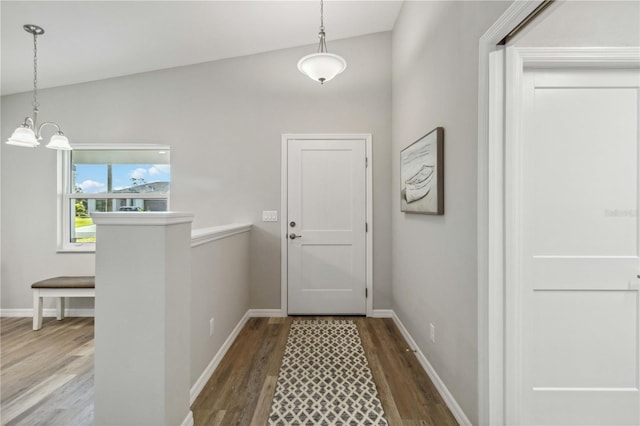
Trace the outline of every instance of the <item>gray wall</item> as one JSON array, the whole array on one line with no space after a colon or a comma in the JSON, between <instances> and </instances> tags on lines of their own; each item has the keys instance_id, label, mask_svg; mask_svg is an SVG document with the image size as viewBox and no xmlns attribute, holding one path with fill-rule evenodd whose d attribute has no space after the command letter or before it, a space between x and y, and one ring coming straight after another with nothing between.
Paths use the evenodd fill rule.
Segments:
<instances>
[{"instance_id":1,"label":"gray wall","mask_svg":"<svg viewBox=\"0 0 640 426\"><path fill-rule=\"evenodd\" d=\"M478 423L477 396L477 235L476 216L477 188L478 40L508 6L510 2L405 2L393 31L392 44L393 59L392 74L393 101L392 108L393 137L392 150L392 210L393 308L471 422ZM399 151L437 126L444 126L445 186L445 215L431 216L400 213ZM436 326L436 342L429 341L429 322Z\"/></svg>"},{"instance_id":2,"label":"gray wall","mask_svg":"<svg viewBox=\"0 0 640 426\"><path fill-rule=\"evenodd\" d=\"M280 210L280 150L282 133L373 133L374 199L374 308L390 308L391 289L390 218L389 204L391 117L391 33L379 34L331 42L331 50L344 56L348 62L347 71L322 87L297 71L296 64L299 57L314 51L317 46L308 46L40 91L41 118L61 124L72 143L156 143L172 145L172 173L171 210L195 212L194 229L236 222L254 222L250 240L250 307L255 308L280 308L280 223L261 223L261 210ZM93 274L93 254L56 254L56 154L47 148L22 149L2 143L2 308L30 308L31 302L30 283L53 275ZM2 97L2 120L1 137L4 141L30 110L30 93ZM81 300L71 300L71 307L83 307Z\"/></svg>"},{"instance_id":3,"label":"gray wall","mask_svg":"<svg viewBox=\"0 0 640 426\"><path fill-rule=\"evenodd\" d=\"M608 1L570 1L556 2L539 17L512 40L510 44L522 47L553 47L557 46L572 47L595 46L640 46L640 1Z\"/></svg>"},{"instance_id":4,"label":"gray wall","mask_svg":"<svg viewBox=\"0 0 640 426\"><path fill-rule=\"evenodd\" d=\"M249 252L250 232L236 235L191 248L191 312L191 344L190 385L193 386L249 308ZM209 319L214 318L214 336L209 335Z\"/></svg>"}]
</instances>

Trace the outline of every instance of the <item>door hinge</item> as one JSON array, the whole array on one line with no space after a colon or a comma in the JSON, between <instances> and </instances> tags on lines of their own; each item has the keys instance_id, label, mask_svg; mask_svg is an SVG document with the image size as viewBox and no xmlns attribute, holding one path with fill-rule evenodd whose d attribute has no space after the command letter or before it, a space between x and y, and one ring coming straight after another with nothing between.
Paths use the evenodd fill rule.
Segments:
<instances>
[{"instance_id":1,"label":"door hinge","mask_svg":"<svg viewBox=\"0 0 640 426\"><path fill-rule=\"evenodd\" d=\"M368 157L365 157L365 167L368 167Z\"/></svg>"},{"instance_id":2,"label":"door hinge","mask_svg":"<svg viewBox=\"0 0 640 426\"><path fill-rule=\"evenodd\" d=\"M365 288L365 298L368 298L368 288Z\"/></svg>"},{"instance_id":3,"label":"door hinge","mask_svg":"<svg viewBox=\"0 0 640 426\"><path fill-rule=\"evenodd\" d=\"M365 231L367 234L368 230L368 224L369 223L365 222Z\"/></svg>"}]
</instances>

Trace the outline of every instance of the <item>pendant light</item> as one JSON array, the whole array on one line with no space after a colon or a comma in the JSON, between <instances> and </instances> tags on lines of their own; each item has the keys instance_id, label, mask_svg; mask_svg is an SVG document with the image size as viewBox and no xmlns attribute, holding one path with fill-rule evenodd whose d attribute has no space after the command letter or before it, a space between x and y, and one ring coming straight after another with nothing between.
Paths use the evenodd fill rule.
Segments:
<instances>
[{"instance_id":1,"label":"pendant light","mask_svg":"<svg viewBox=\"0 0 640 426\"><path fill-rule=\"evenodd\" d=\"M38 125L38 121L39 105L37 97L38 92L37 81L37 36L44 34L44 29L36 25L23 25L24 30L33 35L34 57L33 103L33 117L26 117L20 127L16 129L6 143L12 145L23 147L36 147L40 144L38 140L42 140L41 130L48 125L54 126L57 130L50 140L46 147L51 149L64 150L70 150L72 149L67 138L56 123L50 122L44 122Z\"/></svg>"},{"instance_id":2,"label":"pendant light","mask_svg":"<svg viewBox=\"0 0 640 426\"><path fill-rule=\"evenodd\" d=\"M317 53L307 55L300 59L297 66L300 71L312 79L321 83L321 84L332 79L337 75L343 72L346 68L346 61L339 55L328 53L326 44L325 33L325 29L323 19L323 0L320 0L320 28L319 37L320 39Z\"/></svg>"}]
</instances>

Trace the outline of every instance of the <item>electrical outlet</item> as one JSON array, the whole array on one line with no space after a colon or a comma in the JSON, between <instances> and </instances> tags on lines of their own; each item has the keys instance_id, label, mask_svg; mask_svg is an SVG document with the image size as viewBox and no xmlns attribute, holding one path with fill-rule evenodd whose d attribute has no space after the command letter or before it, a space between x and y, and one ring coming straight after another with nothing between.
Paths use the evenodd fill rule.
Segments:
<instances>
[{"instance_id":1,"label":"electrical outlet","mask_svg":"<svg viewBox=\"0 0 640 426\"><path fill-rule=\"evenodd\" d=\"M210 336L213 336L214 332L214 318L212 317L209 322L209 328Z\"/></svg>"},{"instance_id":2,"label":"electrical outlet","mask_svg":"<svg viewBox=\"0 0 640 426\"><path fill-rule=\"evenodd\" d=\"M278 220L278 212L276 211L263 211L262 215L263 221L264 222L277 222Z\"/></svg>"},{"instance_id":3,"label":"electrical outlet","mask_svg":"<svg viewBox=\"0 0 640 426\"><path fill-rule=\"evenodd\" d=\"M430 334L430 339L432 343L435 343L435 325L432 323L429 324Z\"/></svg>"}]
</instances>

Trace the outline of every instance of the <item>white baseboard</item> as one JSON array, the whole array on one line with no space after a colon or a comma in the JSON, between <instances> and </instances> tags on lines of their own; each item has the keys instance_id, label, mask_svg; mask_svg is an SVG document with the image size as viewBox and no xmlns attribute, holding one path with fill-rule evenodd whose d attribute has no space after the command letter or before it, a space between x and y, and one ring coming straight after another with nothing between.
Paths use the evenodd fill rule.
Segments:
<instances>
[{"instance_id":1,"label":"white baseboard","mask_svg":"<svg viewBox=\"0 0 640 426\"><path fill-rule=\"evenodd\" d=\"M33 317L33 308L25 308L23 309L0 309L0 317ZM65 311L65 317L94 317L95 315L94 309L90 308L81 309L71 308L67 308ZM43 317L56 317L57 315L56 308L47 308L43 310Z\"/></svg>"},{"instance_id":2,"label":"white baseboard","mask_svg":"<svg viewBox=\"0 0 640 426\"><path fill-rule=\"evenodd\" d=\"M246 323L250 316L250 309L243 316L222 345L198 379L190 389L190 404L191 406L202 390L216 369L226 353Z\"/></svg>"},{"instance_id":3,"label":"white baseboard","mask_svg":"<svg viewBox=\"0 0 640 426\"><path fill-rule=\"evenodd\" d=\"M392 310L392 318L410 347L416 350L416 356L422 366L440 394L450 410L460 425L467 426L471 426L472 424L467 417L464 412L446 386L417 345L409 333L396 314Z\"/></svg>"},{"instance_id":4,"label":"white baseboard","mask_svg":"<svg viewBox=\"0 0 640 426\"><path fill-rule=\"evenodd\" d=\"M370 317L373 318L393 318L394 314L393 310L387 309L373 309L371 312Z\"/></svg>"},{"instance_id":5,"label":"white baseboard","mask_svg":"<svg viewBox=\"0 0 640 426\"><path fill-rule=\"evenodd\" d=\"M282 311L279 309L250 309L248 312L249 317L280 317L285 316L287 315L282 315Z\"/></svg>"},{"instance_id":6,"label":"white baseboard","mask_svg":"<svg viewBox=\"0 0 640 426\"><path fill-rule=\"evenodd\" d=\"M181 426L192 426L194 425L194 421L193 414L191 410L190 409L187 415L181 424Z\"/></svg>"}]
</instances>

